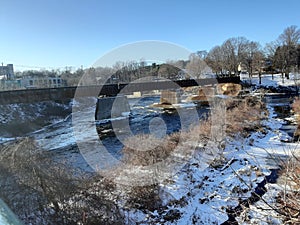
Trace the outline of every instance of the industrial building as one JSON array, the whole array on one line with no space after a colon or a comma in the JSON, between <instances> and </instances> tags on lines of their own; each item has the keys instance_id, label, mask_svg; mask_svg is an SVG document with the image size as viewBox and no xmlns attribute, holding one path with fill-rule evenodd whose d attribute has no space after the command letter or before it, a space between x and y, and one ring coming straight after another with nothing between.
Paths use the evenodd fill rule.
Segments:
<instances>
[{"instance_id":1,"label":"industrial building","mask_svg":"<svg viewBox=\"0 0 300 225\"><path fill-rule=\"evenodd\" d=\"M13 64L7 64L5 67L2 62L2 65L0 67L0 79L3 80L13 80L14 78L14 73Z\"/></svg>"}]
</instances>

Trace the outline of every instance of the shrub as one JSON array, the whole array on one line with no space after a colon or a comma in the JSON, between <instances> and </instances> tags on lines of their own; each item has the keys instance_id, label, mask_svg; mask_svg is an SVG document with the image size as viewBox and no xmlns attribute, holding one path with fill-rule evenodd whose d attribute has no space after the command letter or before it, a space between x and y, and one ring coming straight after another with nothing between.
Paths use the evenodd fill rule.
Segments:
<instances>
[{"instance_id":1,"label":"shrub","mask_svg":"<svg viewBox=\"0 0 300 225\"><path fill-rule=\"evenodd\" d=\"M299 140L300 136L300 99L298 98L296 98L293 103L292 106L292 108L295 114L297 125L298 123L296 130L294 134L295 137L293 138L296 140L298 139L299 142L300 138Z\"/></svg>"},{"instance_id":2,"label":"shrub","mask_svg":"<svg viewBox=\"0 0 300 225\"><path fill-rule=\"evenodd\" d=\"M159 139L151 135L143 134L141 135L137 135L130 138L125 141L125 146L122 151L123 155L123 160L125 163L129 163L133 165L137 165L144 166L151 165L162 161L167 158L174 149L179 141L175 134L167 137L163 139Z\"/></svg>"},{"instance_id":3,"label":"shrub","mask_svg":"<svg viewBox=\"0 0 300 225\"><path fill-rule=\"evenodd\" d=\"M293 103L292 106L293 110L296 114L300 114L300 98L296 98Z\"/></svg>"},{"instance_id":4,"label":"shrub","mask_svg":"<svg viewBox=\"0 0 300 225\"><path fill-rule=\"evenodd\" d=\"M245 136L249 135L249 131L255 131L261 129L261 120L267 116L267 112L265 107L263 103L258 99L254 97L249 97L242 100L237 100L233 99L226 102L227 109L226 112L226 130L227 134L232 135L239 133Z\"/></svg>"},{"instance_id":5,"label":"shrub","mask_svg":"<svg viewBox=\"0 0 300 225\"><path fill-rule=\"evenodd\" d=\"M288 161L282 164L282 170L280 174L280 177L283 189L279 195L277 201L279 204L280 213L284 216L285 224L300 224L300 159L294 154Z\"/></svg>"},{"instance_id":6,"label":"shrub","mask_svg":"<svg viewBox=\"0 0 300 225\"><path fill-rule=\"evenodd\" d=\"M218 103L212 108L209 116L202 120L188 131L173 134L161 139L155 138L154 136L146 134L138 135L131 137L125 141L125 146L122 150L124 162L134 165L147 166L162 161L169 156L181 140L184 144L185 139L187 140L194 141L196 145L199 142L206 142L209 140L222 142L226 135L221 135L218 140L214 139L221 133L221 129L225 129L226 134L233 136L240 134L245 136L249 134L249 131L254 131L261 128L261 121L267 114L264 104L258 99L251 97L253 98L239 99L229 99L224 102L226 103ZM213 126L217 126L217 131L215 132ZM223 107L225 107L225 113Z\"/></svg>"},{"instance_id":7,"label":"shrub","mask_svg":"<svg viewBox=\"0 0 300 225\"><path fill-rule=\"evenodd\" d=\"M28 138L24 138L8 145L0 146L0 163L1 167L0 182L1 187L0 192L0 196L8 205L20 218L26 224L39 224L38 215L44 219L51 225L50 221L53 221L53 224L61 223L62 216L61 203L66 199L85 186L84 180L80 175L80 171L75 170L64 163L57 162L50 153L37 148L32 139Z\"/></svg>"}]
</instances>

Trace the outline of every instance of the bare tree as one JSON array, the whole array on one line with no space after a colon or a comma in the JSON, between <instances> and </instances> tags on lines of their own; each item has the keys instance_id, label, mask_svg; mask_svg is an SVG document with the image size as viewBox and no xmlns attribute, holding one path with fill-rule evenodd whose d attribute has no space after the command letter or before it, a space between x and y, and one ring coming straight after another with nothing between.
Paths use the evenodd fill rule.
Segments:
<instances>
[{"instance_id":1,"label":"bare tree","mask_svg":"<svg viewBox=\"0 0 300 225\"><path fill-rule=\"evenodd\" d=\"M187 62L183 60L167 60L166 63L170 65L174 66L180 69L185 69Z\"/></svg>"},{"instance_id":2,"label":"bare tree","mask_svg":"<svg viewBox=\"0 0 300 225\"><path fill-rule=\"evenodd\" d=\"M223 75L223 73L225 69L224 61L224 56L222 48L220 46L216 46L210 50L206 58L206 62L212 69L216 74L217 75Z\"/></svg>"},{"instance_id":3,"label":"bare tree","mask_svg":"<svg viewBox=\"0 0 300 225\"><path fill-rule=\"evenodd\" d=\"M86 70L85 69L85 74L84 79L81 79L80 81L80 85L95 85L97 84L96 73L96 69L93 67L91 67Z\"/></svg>"},{"instance_id":4,"label":"bare tree","mask_svg":"<svg viewBox=\"0 0 300 225\"><path fill-rule=\"evenodd\" d=\"M238 66L242 63L244 63L248 53L250 41L243 37L239 37L235 38L231 38L226 40L221 46L217 46L212 49L208 54L206 60L207 62L212 68L216 73L222 73L220 74L226 73L230 75L233 74L237 74L238 72Z\"/></svg>"},{"instance_id":5,"label":"bare tree","mask_svg":"<svg viewBox=\"0 0 300 225\"><path fill-rule=\"evenodd\" d=\"M285 74L286 78L289 79L289 74L292 68L297 66L297 45L299 44L300 36L300 29L293 25L294 26L287 27L280 36L279 36L277 41L280 43L280 46L276 49L275 58L276 65L281 69L282 75Z\"/></svg>"},{"instance_id":6,"label":"bare tree","mask_svg":"<svg viewBox=\"0 0 300 225\"><path fill-rule=\"evenodd\" d=\"M203 78L205 73L209 71L209 68L205 61L198 56L198 55L194 53L192 54L191 54L189 58L189 62L186 67L188 74L191 75L191 76L199 79L199 78Z\"/></svg>"},{"instance_id":7,"label":"bare tree","mask_svg":"<svg viewBox=\"0 0 300 225\"><path fill-rule=\"evenodd\" d=\"M226 70L228 71L229 75L234 74L236 75L238 72L238 66L242 63L244 62L247 52L248 48L249 40L243 37L238 37L236 38L231 38L226 40L221 46L224 57L224 65Z\"/></svg>"},{"instance_id":8,"label":"bare tree","mask_svg":"<svg viewBox=\"0 0 300 225\"><path fill-rule=\"evenodd\" d=\"M245 65L250 77L252 77L253 71L257 70L259 73L259 74L261 73L261 69L263 65L263 62L264 56L259 43L251 41L252 42L247 43L246 48L245 54L243 59L244 65Z\"/></svg>"},{"instance_id":9,"label":"bare tree","mask_svg":"<svg viewBox=\"0 0 300 225\"><path fill-rule=\"evenodd\" d=\"M284 45L291 46L295 46L299 43L300 37L300 29L296 28L298 27L294 25L291 26L286 28L280 36L279 36L278 40Z\"/></svg>"},{"instance_id":10,"label":"bare tree","mask_svg":"<svg viewBox=\"0 0 300 225\"><path fill-rule=\"evenodd\" d=\"M270 62L270 68L272 75L272 80L274 79L275 65L275 56L277 48L281 45L280 44L278 41L273 41L271 42L266 44L264 50L265 54L267 58Z\"/></svg>"}]
</instances>

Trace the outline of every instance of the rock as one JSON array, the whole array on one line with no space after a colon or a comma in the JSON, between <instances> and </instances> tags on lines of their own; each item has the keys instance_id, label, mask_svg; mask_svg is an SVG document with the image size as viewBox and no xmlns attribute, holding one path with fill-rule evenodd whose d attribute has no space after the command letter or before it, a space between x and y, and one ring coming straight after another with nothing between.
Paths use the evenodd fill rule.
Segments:
<instances>
[{"instance_id":1,"label":"rock","mask_svg":"<svg viewBox=\"0 0 300 225\"><path fill-rule=\"evenodd\" d=\"M198 95L194 96L191 97L190 100L195 102L195 101L202 105L209 105L209 99L214 97L215 93L215 88L213 87L202 87L198 89Z\"/></svg>"},{"instance_id":2,"label":"rock","mask_svg":"<svg viewBox=\"0 0 300 225\"><path fill-rule=\"evenodd\" d=\"M218 84L217 87L217 93L219 94L231 96L237 96L240 92L242 88L243 87L239 84L229 83L226 83L222 84Z\"/></svg>"},{"instance_id":3,"label":"rock","mask_svg":"<svg viewBox=\"0 0 300 225\"><path fill-rule=\"evenodd\" d=\"M162 90L161 93L160 103L163 104L176 104L180 103L180 93L178 91Z\"/></svg>"},{"instance_id":4,"label":"rock","mask_svg":"<svg viewBox=\"0 0 300 225\"><path fill-rule=\"evenodd\" d=\"M167 221L173 222L177 220L181 217L181 214L179 210L177 209L173 209L169 210L166 214L165 216L164 214L164 220Z\"/></svg>"},{"instance_id":5,"label":"rock","mask_svg":"<svg viewBox=\"0 0 300 225\"><path fill-rule=\"evenodd\" d=\"M294 139L297 140L300 138L300 125L298 125L298 126L294 133Z\"/></svg>"}]
</instances>

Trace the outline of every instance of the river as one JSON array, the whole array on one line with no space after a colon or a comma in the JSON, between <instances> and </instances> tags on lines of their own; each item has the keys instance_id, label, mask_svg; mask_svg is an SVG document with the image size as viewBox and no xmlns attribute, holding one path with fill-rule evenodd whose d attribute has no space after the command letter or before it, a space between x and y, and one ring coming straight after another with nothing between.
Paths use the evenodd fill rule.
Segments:
<instances>
[{"instance_id":1,"label":"river","mask_svg":"<svg viewBox=\"0 0 300 225\"><path fill-rule=\"evenodd\" d=\"M95 110L96 98L90 98L86 99L89 103L83 111L72 112L72 106L77 102L63 103L40 103L25 105L27 104L13 104L2 109L2 117L4 118L5 110L12 115L6 122L0 131L1 138L0 139L2 143L8 143L14 139L28 136L33 138L41 149L45 151L51 151L56 158L61 160L66 161L74 166L87 171L92 171L92 169L81 154L77 144L79 142L84 142L88 143L100 141L104 145L108 152L118 159L122 157L121 150L123 146L123 141L131 135L142 134L153 134L159 138L163 138L166 135L189 127L194 124L209 111L209 107L199 107L192 103L185 103L178 105L177 110L166 110L150 106L155 103L159 103L159 96L149 96L145 97L128 99L130 107L130 113L123 117L115 118L114 121L108 120L95 121L94 118L86 118L91 115L94 115ZM84 122L85 131L75 136L72 118L76 113ZM94 135L96 129L98 134ZM195 111L198 113L195 117ZM53 115L50 114L52 109Z\"/></svg>"}]
</instances>

